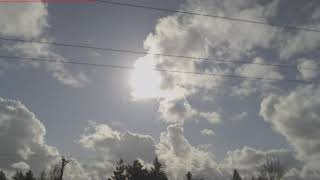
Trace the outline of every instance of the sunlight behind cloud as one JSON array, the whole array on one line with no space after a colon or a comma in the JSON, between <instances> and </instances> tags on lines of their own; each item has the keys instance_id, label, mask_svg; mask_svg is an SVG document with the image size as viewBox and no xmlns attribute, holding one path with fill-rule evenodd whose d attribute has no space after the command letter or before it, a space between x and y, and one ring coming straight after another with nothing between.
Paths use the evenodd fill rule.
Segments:
<instances>
[{"instance_id":1,"label":"sunlight behind cloud","mask_svg":"<svg viewBox=\"0 0 320 180\"><path fill-rule=\"evenodd\" d=\"M171 93L160 89L162 80L160 73L161 72L155 71L154 72L155 64L153 57L147 56L146 56L137 60L135 64L135 68L131 74L130 79L131 95L134 99L138 100L142 99L161 98L169 97Z\"/></svg>"},{"instance_id":2,"label":"sunlight behind cloud","mask_svg":"<svg viewBox=\"0 0 320 180\"><path fill-rule=\"evenodd\" d=\"M136 69L132 72L130 80L130 85L132 90L131 95L136 99L152 98L156 98L159 97L160 93L160 89L161 79L159 72L152 70L154 68L154 64L151 59L141 58L136 61L135 66Z\"/></svg>"}]
</instances>

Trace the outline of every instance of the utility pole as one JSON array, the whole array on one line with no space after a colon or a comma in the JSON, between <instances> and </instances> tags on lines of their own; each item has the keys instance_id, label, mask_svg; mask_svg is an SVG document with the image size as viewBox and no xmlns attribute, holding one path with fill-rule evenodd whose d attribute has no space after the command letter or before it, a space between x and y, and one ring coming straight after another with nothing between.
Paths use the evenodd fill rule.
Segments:
<instances>
[{"instance_id":1,"label":"utility pole","mask_svg":"<svg viewBox=\"0 0 320 180\"><path fill-rule=\"evenodd\" d=\"M68 161L63 157L62 156L62 160L60 172L59 180L62 180L65 166L70 162Z\"/></svg>"}]
</instances>

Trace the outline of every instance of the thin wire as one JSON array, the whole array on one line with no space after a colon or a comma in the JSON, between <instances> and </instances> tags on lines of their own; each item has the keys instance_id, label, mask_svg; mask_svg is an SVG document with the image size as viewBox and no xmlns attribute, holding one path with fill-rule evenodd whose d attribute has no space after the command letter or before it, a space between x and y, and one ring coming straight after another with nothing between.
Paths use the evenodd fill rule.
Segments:
<instances>
[{"instance_id":1,"label":"thin wire","mask_svg":"<svg viewBox=\"0 0 320 180\"><path fill-rule=\"evenodd\" d=\"M131 4L129 3L115 2L107 0L96 0L96 2L105 3L114 5L130 7L146 9L172 13L179 13L197 16L201 16L213 18L217 18L226 20L242 22L247 23L263 25L279 28L288 29L299 31L319 32L320 32L320 30L318 29L308 28L295 26L278 24L274 23L270 23L252 20L247 19L243 19L231 17L221 16L208 14L204 14L195 12L184 11L172 9L162 8L149 6L143 5Z\"/></svg>"},{"instance_id":2,"label":"thin wire","mask_svg":"<svg viewBox=\"0 0 320 180\"><path fill-rule=\"evenodd\" d=\"M222 63L226 63L245 64L252 64L262 66L269 66L283 68L297 69L314 70L319 70L319 68L303 67L298 67L298 65L280 64L261 63L257 62L243 61L227 60L210 58L196 57L179 55L175 55L158 53L153 53L140 51L128 50L121 49L107 48L94 46L77 44L65 43L54 42L50 42L31 40L12 38L11 38L0 36L0 40L11 41L21 42L26 43L34 43L50 45L67 47L71 47L89 49L100 50L105 51L109 51L123 53L137 54L159 56L164 57L175 58L193 60L214 61Z\"/></svg>"},{"instance_id":3,"label":"thin wire","mask_svg":"<svg viewBox=\"0 0 320 180\"><path fill-rule=\"evenodd\" d=\"M156 68L152 68L151 70L155 71L164 72L193 75L214 76L224 78L240 79L244 79L252 81L278 81L289 82L305 84L320 83L318 82L301 80L291 79L268 78L260 77L253 77L243 76L228 74L224 74L206 73L190 71L172 70ZM8 59L14 59L19 60L17 59L28 61L38 61L42 62L59 63L71 64L76 65L80 65L96 67L101 67L117 69L136 69L135 67L129 66L110 65L106 64L87 63L85 62L67 61L63 60L51 59L36 58L24 57L10 56L0 55L0 58L8 58L6 59L0 59L5 61Z\"/></svg>"},{"instance_id":4,"label":"thin wire","mask_svg":"<svg viewBox=\"0 0 320 180\"><path fill-rule=\"evenodd\" d=\"M16 154L14 154L0 153L0 160L9 160L26 159ZM27 157L26 160L38 159L43 160L47 160L49 158L59 158L64 157L60 155L58 156L42 156L38 154L34 154ZM82 155L78 155L76 156L67 156L65 157L69 159L76 158L74 159L91 160L97 160L98 158L98 156L94 157L90 157Z\"/></svg>"}]
</instances>

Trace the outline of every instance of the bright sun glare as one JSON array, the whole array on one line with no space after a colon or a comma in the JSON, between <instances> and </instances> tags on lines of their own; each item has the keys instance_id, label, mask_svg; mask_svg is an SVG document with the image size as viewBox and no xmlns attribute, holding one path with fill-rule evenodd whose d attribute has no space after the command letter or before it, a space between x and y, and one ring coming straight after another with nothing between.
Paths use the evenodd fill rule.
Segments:
<instances>
[{"instance_id":1,"label":"bright sun glare","mask_svg":"<svg viewBox=\"0 0 320 180\"><path fill-rule=\"evenodd\" d=\"M142 99L155 98L164 97L166 93L160 88L161 84L161 76L159 72L153 70L155 66L154 61L153 63L152 59L148 59L148 57L143 57L136 61L135 66L136 70L135 68L132 73L130 78L131 94L135 99Z\"/></svg>"}]
</instances>

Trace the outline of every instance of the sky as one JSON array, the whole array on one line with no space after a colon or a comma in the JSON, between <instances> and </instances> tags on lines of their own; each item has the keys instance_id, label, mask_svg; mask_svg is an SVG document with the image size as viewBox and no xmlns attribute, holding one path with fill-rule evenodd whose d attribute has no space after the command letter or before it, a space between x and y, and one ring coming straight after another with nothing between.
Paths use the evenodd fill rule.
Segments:
<instances>
[{"instance_id":1,"label":"sky","mask_svg":"<svg viewBox=\"0 0 320 180\"><path fill-rule=\"evenodd\" d=\"M23 42L0 40L0 56L16 56L134 67L134 69L125 69L68 64L30 61L0 57L0 168L10 174L16 170L25 170L30 168L37 173L50 166L62 156L72 159L66 170L66 179L83 179L100 180L111 174L115 163L122 157L127 163L139 158L146 166L157 156L172 180L182 180L187 171L206 179L228 179L233 169L237 168L243 176L250 177L267 156L274 155L287 167L286 179L303 180L320 179L320 142L319 138L320 116L319 56L320 38L320 2L313 0L304 1L298 0L160 0L120 0L119 2L256 21L264 24L250 23L210 17L121 6L98 2L76 3L0 3L0 37L5 38L87 45L97 47L144 52L139 54ZM271 23L299 27L297 30L266 25ZM173 71L198 72L202 74L178 73L151 70L155 68ZM230 61L245 61L251 63L238 63L215 61L211 59ZM198 58L156 56L151 54L160 54ZM259 80L253 80L249 77L264 78ZM243 77L230 79L230 75ZM203 74L216 74L220 76Z\"/></svg>"}]
</instances>

